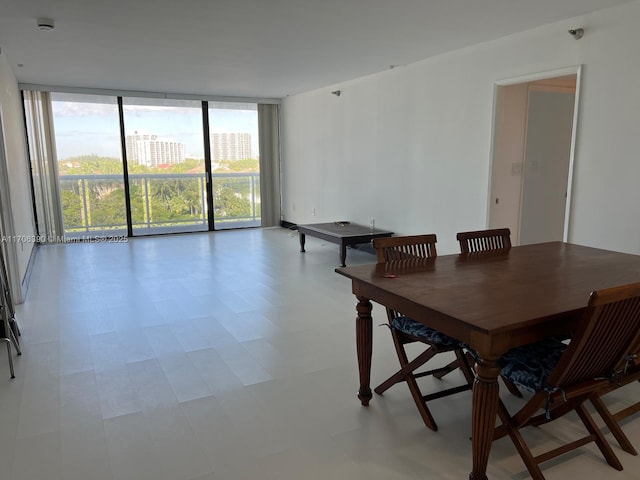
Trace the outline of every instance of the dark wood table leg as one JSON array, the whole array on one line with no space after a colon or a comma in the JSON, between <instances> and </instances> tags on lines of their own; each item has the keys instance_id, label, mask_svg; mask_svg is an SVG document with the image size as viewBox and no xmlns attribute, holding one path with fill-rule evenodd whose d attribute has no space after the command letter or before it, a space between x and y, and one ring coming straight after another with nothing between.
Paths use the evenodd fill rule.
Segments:
<instances>
[{"instance_id":1,"label":"dark wood table leg","mask_svg":"<svg viewBox=\"0 0 640 480\"><path fill-rule=\"evenodd\" d=\"M340 257L341 265L342 267L346 267L346 245L344 241L341 241L340 244Z\"/></svg>"},{"instance_id":2,"label":"dark wood table leg","mask_svg":"<svg viewBox=\"0 0 640 480\"><path fill-rule=\"evenodd\" d=\"M361 297L357 297L358 303L356 308L358 313L356 321L356 341L360 383L358 396L363 406L368 406L372 395L370 387L371 361L372 355L372 319L371 315L372 309L372 304L367 298Z\"/></svg>"},{"instance_id":3,"label":"dark wood table leg","mask_svg":"<svg viewBox=\"0 0 640 480\"><path fill-rule=\"evenodd\" d=\"M305 252L305 237L306 237L304 233L299 233L300 251L301 252Z\"/></svg>"},{"instance_id":4,"label":"dark wood table leg","mask_svg":"<svg viewBox=\"0 0 640 480\"><path fill-rule=\"evenodd\" d=\"M476 376L473 388L472 419L472 446L473 468L469 476L469 480L487 480L486 473L494 432L499 399L499 389L498 378L500 370L496 359L490 360L481 359L475 366Z\"/></svg>"}]
</instances>

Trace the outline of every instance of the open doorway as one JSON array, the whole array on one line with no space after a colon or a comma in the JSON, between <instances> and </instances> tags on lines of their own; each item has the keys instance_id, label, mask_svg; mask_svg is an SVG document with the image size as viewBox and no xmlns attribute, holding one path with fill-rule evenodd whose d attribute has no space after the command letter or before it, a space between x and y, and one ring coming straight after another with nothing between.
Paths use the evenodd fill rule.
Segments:
<instances>
[{"instance_id":1,"label":"open doorway","mask_svg":"<svg viewBox=\"0 0 640 480\"><path fill-rule=\"evenodd\" d=\"M519 245L561 240L567 240L569 222L573 158L580 72L578 67L560 72L535 75L525 78L513 79L498 83L495 90L494 128L489 205L489 228L510 227L513 245Z\"/></svg>"}]
</instances>

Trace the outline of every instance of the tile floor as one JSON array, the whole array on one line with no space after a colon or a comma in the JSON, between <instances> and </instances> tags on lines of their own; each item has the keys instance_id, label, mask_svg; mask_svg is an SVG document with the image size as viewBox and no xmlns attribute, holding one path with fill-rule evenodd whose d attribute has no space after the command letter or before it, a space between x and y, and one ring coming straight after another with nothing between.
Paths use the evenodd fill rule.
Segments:
<instances>
[{"instance_id":1,"label":"tile floor","mask_svg":"<svg viewBox=\"0 0 640 480\"><path fill-rule=\"evenodd\" d=\"M73 244L39 248L26 302L17 308L24 354L15 358L17 378L10 381L5 351L0 352L0 477L4 480L165 480L464 479L470 470L470 392L431 403L440 430L435 434L424 427L404 385L398 385L363 409L356 398L357 380L354 333L355 303L348 280L334 273L338 260L338 247L308 236L306 254L299 254L297 234L277 228L134 239L122 244ZM636 479L640 460L623 452L612 442L626 470L618 472L607 466L592 446L545 465L546 479ZM489 471L490 479L527 479L526 471L508 438L494 443ZM387 330L374 329L373 384L394 371L397 363ZM579 430L574 418L527 433L529 438L549 446ZM625 405L640 397L639 386L633 385L607 399L612 404ZM372 254L350 249L347 260L350 265L374 262ZM625 423L628 435L640 445L640 418ZM375 306L374 321L381 323L386 319L382 308ZM449 383L462 381L458 373L444 378ZM505 396L514 408L520 401Z\"/></svg>"}]
</instances>

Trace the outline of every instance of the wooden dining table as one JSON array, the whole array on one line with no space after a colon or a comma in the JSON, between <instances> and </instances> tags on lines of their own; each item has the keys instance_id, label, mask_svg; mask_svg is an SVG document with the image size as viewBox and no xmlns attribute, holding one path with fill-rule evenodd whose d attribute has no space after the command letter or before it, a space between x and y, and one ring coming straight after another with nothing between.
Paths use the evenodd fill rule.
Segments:
<instances>
[{"instance_id":1,"label":"wooden dining table","mask_svg":"<svg viewBox=\"0 0 640 480\"><path fill-rule=\"evenodd\" d=\"M481 357L475 365L476 377L473 388L472 413L472 470L468 477L473 480L487 480L486 473L495 425L499 396L499 358L510 349L557 335L570 335L586 306L590 293L595 290L640 281L640 256L560 242L511 247L506 253L479 253L439 256L426 259L414 259L341 268L334 271L352 280L352 291L357 299L356 344L360 381L358 397L365 407L372 398L370 386L372 348L372 301L397 311L457 339L473 348Z\"/></svg>"}]
</instances>

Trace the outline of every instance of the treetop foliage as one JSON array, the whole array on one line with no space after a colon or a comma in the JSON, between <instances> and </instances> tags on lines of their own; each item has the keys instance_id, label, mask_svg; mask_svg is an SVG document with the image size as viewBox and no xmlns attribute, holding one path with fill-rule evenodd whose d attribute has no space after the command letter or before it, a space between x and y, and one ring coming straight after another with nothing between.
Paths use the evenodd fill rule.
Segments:
<instances>
[{"instance_id":1,"label":"treetop foliage","mask_svg":"<svg viewBox=\"0 0 640 480\"><path fill-rule=\"evenodd\" d=\"M83 155L59 160L58 165L59 175L85 175L108 174L123 174L122 159L95 155ZM129 173L135 174L151 173L155 174L164 173L204 173L204 159L187 158L183 163L153 167L132 163L128 165ZM243 159L241 160L231 160L219 162L214 165L213 171L221 173L228 172L259 172L259 161L255 159Z\"/></svg>"}]
</instances>

